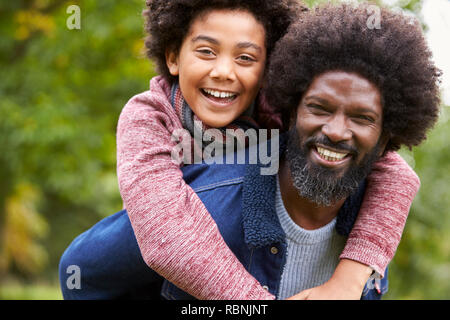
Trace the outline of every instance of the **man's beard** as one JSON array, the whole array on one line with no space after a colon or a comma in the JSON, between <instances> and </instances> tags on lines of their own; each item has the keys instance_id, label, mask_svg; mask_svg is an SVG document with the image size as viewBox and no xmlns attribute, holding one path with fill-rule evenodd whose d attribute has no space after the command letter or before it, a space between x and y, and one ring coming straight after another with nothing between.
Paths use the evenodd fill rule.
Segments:
<instances>
[{"instance_id":1,"label":"man's beard","mask_svg":"<svg viewBox=\"0 0 450 320\"><path fill-rule=\"evenodd\" d=\"M301 145L300 138L295 126L289 130L286 158L290 168L293 183L300 196L310 200L320 206L330 206L338 201L347 197L356 191L361 181L370 173L373 164L379 157L380 146L378 142L373 150L363 158L359 164L352 162L343 175L341 171L337 172L332 169L321 166L308 161L307 156L312 146L318 143L324 146L328 146L336 149L350 151L353 159L357 159L358 153L356 149L341 143L334 144L327 136L309 138Z\"/></svg>"}]
</instances>

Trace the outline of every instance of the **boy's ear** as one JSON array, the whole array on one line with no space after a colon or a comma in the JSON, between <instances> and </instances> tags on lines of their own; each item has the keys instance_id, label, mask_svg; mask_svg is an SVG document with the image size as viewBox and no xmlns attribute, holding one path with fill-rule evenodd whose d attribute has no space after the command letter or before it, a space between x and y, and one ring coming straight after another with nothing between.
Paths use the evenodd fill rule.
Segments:
<instances>
[{"instance_id":1,"label":"boy's ear","mask_svg":"<svg viewBox=\"0 0 450 320\"><path fill-rule=\"evenodd\" d=\"M178 54L177 54L172 50L166 50L165 57L166 55L166 64L168 68L171 75L174 76L178 76L179 74L179 69Z\"/></svg>"}]
</instances>

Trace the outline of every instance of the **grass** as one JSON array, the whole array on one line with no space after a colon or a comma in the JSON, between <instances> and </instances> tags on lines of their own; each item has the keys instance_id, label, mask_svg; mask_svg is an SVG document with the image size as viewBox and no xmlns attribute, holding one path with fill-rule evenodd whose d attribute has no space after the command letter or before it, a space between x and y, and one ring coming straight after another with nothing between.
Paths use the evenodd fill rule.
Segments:
<instances>
[{"instance_id":1,"label":"grass","mask_svg":"<svg viewBox=\"0 0 450 320\"><path fill-rule=\"evenodd\" d=\"M59 286L55 285L45 284L26 284L28 285L17 283L7 283L5 284L0 284L0 300L62 300L62 295Z\"/></svg>"}]
</instances>

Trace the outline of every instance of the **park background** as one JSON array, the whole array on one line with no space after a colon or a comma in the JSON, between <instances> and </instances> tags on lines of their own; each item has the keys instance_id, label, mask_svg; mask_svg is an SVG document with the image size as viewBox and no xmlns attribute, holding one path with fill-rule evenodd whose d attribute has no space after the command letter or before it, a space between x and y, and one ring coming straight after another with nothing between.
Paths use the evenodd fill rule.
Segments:
<instances>
[{"instance_id":1,"label":"park background","mask_svg":"<svg viewBox=\"0 0 450 320\"><path fill-rule=\"evenodd\" d=\"M115 130L120 111L130 97L147 89L151 77L155 75L154 66L145 56L142 10L145 5L145 0L86 0L80 1L32 0L0 1L0 299L61 299L58 278L58 261L64 250L76 236L104 217L121 210L122 205L117 185L116 168ZM447 77L443 87L444 100L440 120L424 144L411 150L400 150L401 154L415 170L421 179L421 188L413 204L398 251L390 267L388 299L450 299L450 157L449 84ZM448 41L450 18L450 2L446 0L403 1L385 0L384 4L417 16L422 22L438 63L448 78L450 54ZM80 7L81 29L68 29L67 20L73 12L68 13L67 8L74 4ZM305 1L310 7L322 1Z\"/></svg>"}]
</instances>

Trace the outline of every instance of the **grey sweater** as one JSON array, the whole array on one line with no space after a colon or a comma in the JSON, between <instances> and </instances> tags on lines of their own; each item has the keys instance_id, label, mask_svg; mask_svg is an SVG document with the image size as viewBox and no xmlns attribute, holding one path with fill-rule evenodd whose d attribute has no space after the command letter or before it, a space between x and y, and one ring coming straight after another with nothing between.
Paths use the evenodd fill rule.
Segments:
<instances>
[{"instance_id":1,"label":"grey sweater","mask_svg":"<svg viewBox=\"0 0 450 320\"><path fill-rule=\"evenodd\" d=\"M303 290L311 288L325 283L332 275L339 261L339 257L344 248L347 238L343 236L338 235L335 228L336 222L336 218L326 225L316 230L305 230L295 223L290 217L284 206L280 191L279 182L277 177L276 207L276 211L282 227L286 234L287 248L287 260L283 271L278 295L277 299L285 299Z\"/></svg>"}]
</instances>

